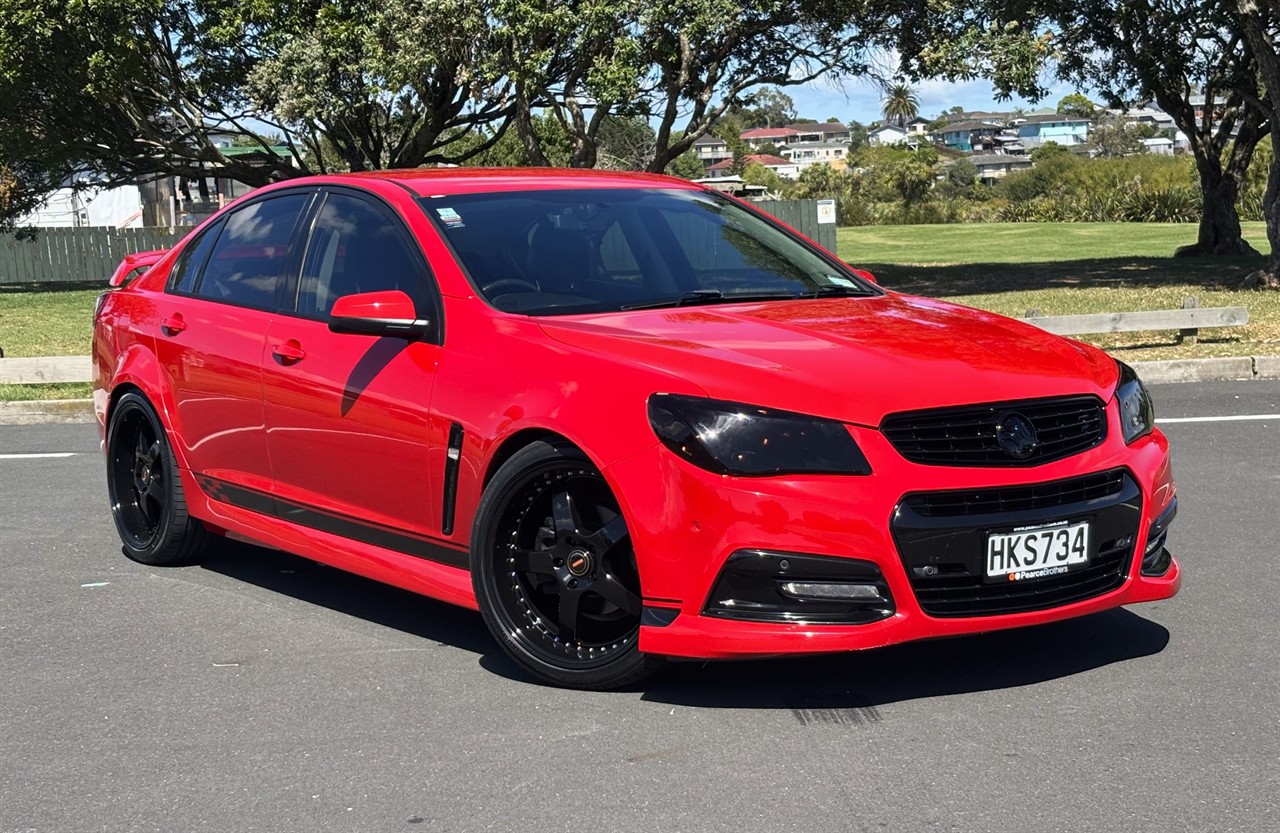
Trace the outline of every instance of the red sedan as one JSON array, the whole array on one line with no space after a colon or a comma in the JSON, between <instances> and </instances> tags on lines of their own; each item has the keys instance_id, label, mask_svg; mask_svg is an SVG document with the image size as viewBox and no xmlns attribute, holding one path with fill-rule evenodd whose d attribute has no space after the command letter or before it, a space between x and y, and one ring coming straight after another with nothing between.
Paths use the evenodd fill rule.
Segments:
<instances>
[{"instance_id":1,"label":"red sedan","mask_svg":"<svg viewBox=\"0 0 1280 833\"><path fill-rule=\"evenodd\" d=\"M710 190L668 177L593 172L450 169L307 178L257 190L210 218L139 278L102 296L93 345L96 410L106 452L112 513L128 554L147 565L192 561L231 534L479 611L501 647L535 676L560 685L600 689L639 680L668 657L722 658L849 650L1047 622L1176 594L1181 570L1164 545L1177 505L1168 452L1145 389L1132 370L1096 349L993 314L891 292L764 214Z\"/></svg>"}]
</instances>

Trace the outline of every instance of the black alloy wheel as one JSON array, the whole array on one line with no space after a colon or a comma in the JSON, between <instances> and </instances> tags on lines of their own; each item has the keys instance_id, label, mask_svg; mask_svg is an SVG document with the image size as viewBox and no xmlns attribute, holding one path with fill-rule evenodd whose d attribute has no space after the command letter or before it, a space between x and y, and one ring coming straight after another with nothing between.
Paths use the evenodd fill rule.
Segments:
<instances>
[{"instance_id":1,"label":"black alloy wheel","mask_svg":"<svg viewBox=\"0 0 1280 833\"><path fill-rule=\"evenodd\" d=\"M170 565L194 560L208 547L211 537L200 521L189 516L175 460L164 429L151 405L140 393L130 391L122 395L113 408L107 431L108 490L113 518L127 555L137 561L151 565Z\"/></svg>"},{"instance_id":2,"label":"black alloy wheel","mask_svg":"<svg viewBox=\"0 0 1280 833\"><path fill-rule=\"evenodd\" d=\"M543 679L562 686L595 689L615 688L649 676L659 663L637 649L642 603L638 570L625 519L603 476L576 447L539 442L521 450L501 467L486 490L477 513L471 556L473 583L482 614L494 637L519 664Z\"/></svg>"}]
</instances>

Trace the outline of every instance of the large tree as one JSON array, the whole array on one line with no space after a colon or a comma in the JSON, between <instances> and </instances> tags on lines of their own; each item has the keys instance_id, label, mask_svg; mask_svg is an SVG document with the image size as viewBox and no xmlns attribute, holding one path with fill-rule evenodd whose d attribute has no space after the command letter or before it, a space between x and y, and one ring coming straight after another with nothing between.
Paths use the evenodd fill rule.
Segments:
<instances>
[{"instance_id":1,"label":"large tree","mask_svg":"<svg viewBox=\"0 0 1280 833\"><path fill-rule=\"evenodd\" d=\"M483 145L456 142L460 134L505 117L511 107L488 63L486 3L473 0L354 0L340 4L309 0L287 3L219 3L212 0L5 0L0 6L0 164L11 182L0 222L11 221L77 171L93 170L99 183L132 181L158 175L229 177L252 186L325 169L335 160L341 168L358 169L456 160L440 152L449 145L478 153ZM225 154L222 147L235 141L262 148L258 154ZM286 151L271 148L262 133L280 134Z\"/></svg>"},{"instance_id":2,"label":"large tree","mask_svg":"<svg viewBox=\"0 0 1280 833\"><path fill-rule=\"evenodd\" d=\"M1235 204L1256 144L1265 134L1266 114L1256 105L1258 84L1254 54L1225 6L1205 0L1054 0L1043 4L1061 31L1060 74L1091 83L1117 108L1141 99L1153 99L1187 137L1199 178L1203 207L1196 243L1179 249L1180 254L1234 255L1255 252L1243 238ZM1193 94L1200 89L1204 103L1193 105Z\"/></svg>"},{"instance_id":3,"label":"large tree","mask_svg":"<svg viewBox=\"0 0 1280 833\"><path fill-rule=\"evenodd\" d=\"M1265 134L1266 115L1258 106L1255 48L1246 43L1230 5L1203 0L972 0L962 4L939 3L929 17L907 19L908 28L902 39L904 66L915 73L993 78L997 90L1039 100L1045 93L1042 69L1049 68L1059 77L1100 91L1114 108L1154 99L1187 137L1199 176L1204 208L1196 243L1179 250L1185 254L1242 254L1253 250L1242 238L1236 206L1240 186L1258 140ZM1191 103L1197 90L1205 97L1202 107Z\"/></svg>"},{"instance_id":4,"label":"large tree","mask_svg":"<svg viewBox=\"0 0 1280 833\"><path fill-rule=\"evenodd\" d=\"M485 133L486 142L462 144L457 139L496 122L500 129L512 108L501 66L494 60L488 0L348 0L340 4L312 0L296 4L231 4L226 14L250 32L256 24L262 33L251 40L258 56L246 72L243 90L259 118L271 120L306 149L301 167L322 172L330 166L321 145L331 148L345 170L415 167L427 163L466 161L501 136L501 129Z\"/></svg>"},{"instance_id":5,"label":"large tree","mask_svg":"<svg viewBox=\"0 0 1280 833\"><path fill-rule=\"evenodd\" d=\"M78 170L91 167L105 181L130 179L161 173L195 176L208 169L256 186L289 171L288 160L266 152L254 161L222 154L214 139L216 131L253 136L239 101L221 95L243 60L220 45L210 11L193 2L164 4L147 0L104 0L90 4L73 0L7 0L0 4L0 144L0 169L8 169L19 199L11 200L4 219L10 220Z\"/></svg>"},{"instance_id":6,"label":"large tree","mask_svg":"<svg viewBox=\"0 0 1280 833\"><path fill-rule=\"evenodd\" d=\"M780 88L804 83L827 73L853 72L862 68L867 40L865 30L848 24L850 3L839 0L749 0L728 5L716 0L500 0L498 16L515 84L517 125L533 159L538 160L537 138L521 127L542 107L554 112L572 138L574 166L595 166L601 128L607 116L642 116L652 121L656 131L649 170L659 172L688 149L726 112L754 107L765 87Z\"/></svg>"},{"instance_id":7,"label":"large tree","mask_svg":"<svg viewBox=\"0 0 1280 833\"><path fill-rule=\"evenodd\" d=\"M1233 10L1246 39L1255 55L1263 88L1268 95L1266 101L1256 102L1266 106L1273 153L1264 200L1267 233L1271 251L1267 267L1244 278L1244 286L1280 288L1280 53L1280 3L1275 0L1237 0Z\"/></svg>"}]
</instances>

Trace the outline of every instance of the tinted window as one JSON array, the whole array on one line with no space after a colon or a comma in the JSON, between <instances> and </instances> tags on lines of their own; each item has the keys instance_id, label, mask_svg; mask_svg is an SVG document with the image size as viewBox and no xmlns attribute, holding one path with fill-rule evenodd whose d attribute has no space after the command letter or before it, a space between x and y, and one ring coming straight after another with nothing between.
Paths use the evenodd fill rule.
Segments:
<instances>
[{"instance_id":1,"label":"tinted window","mask_svg":"<svg viewBox=\"0 0 1280 833\"><path fill-rule=\"evenodd\" d=\"M709 303L769 299L788 300L803 296L879 294L877 290L837 261L816 251L755 213L722 196L701 191L645 189L562 190L438 196L420 199L421 205L452 246L480 293L498 309L537 315L603 311L672 303Z\"/></svg>"},{"instance_id":2,"label":"tinted window","mask_svg":"<svg viewBox=\"0 0 1280 833\"><path fill-rule=\"evenodd\" d=\"M421 259L411 248L402 225L393 215L360 198L336 193L328 196L311 233L304 260L297 304L298 312L305 315L327 315L337 297L371 291L400 290L410 295L423 314L425 276Z\"/></svg>"},{"instance_id":3,"label":"tinted window","mask_svg":"<svg viewBox=\"0 0 1280 833\"><path fill-rule=\"evenodd\" d=\"M222 225L221 221L202 232L198 238L186 244L170 273L169 280L169 290L187 294L192 292L201 269L218 237Z\"/></svg>"},{"instance_id":4,"label":"tinted window","mask_svg":"<svg viewBox=\"0 0 1280 833\"><path fill-rule=\"evenodd\" d=\"M299 216L310 196L306 194L292 194L251 204L229 215L205 266L196 291L200 296L245 306L264 308L275 308L277 282L287 263L289 242Z\"/></svg>"}]
</instances>

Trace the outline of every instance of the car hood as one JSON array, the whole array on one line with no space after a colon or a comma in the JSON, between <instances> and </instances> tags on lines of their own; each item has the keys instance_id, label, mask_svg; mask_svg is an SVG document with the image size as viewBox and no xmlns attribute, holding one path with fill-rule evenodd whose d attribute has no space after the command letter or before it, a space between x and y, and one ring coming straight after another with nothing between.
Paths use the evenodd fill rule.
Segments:
<instances>
[{"instance_id":1,"label":"car hood","mask_svg":"<svg viewBox=\"0 0 1280 833\"><path fill-rule=\"evenodd\" d=\"M906 410L1074 394L1095 394L1106 401L1119 377L1114 362L1101 351L1012 319L939 301L891 293L874 297L808 300L642 310L539 320L544 333L556 341L677 375L702 389L708 396L812 414L864 425L878 425L885 415Z\"/></svg>"}]
</instances>

